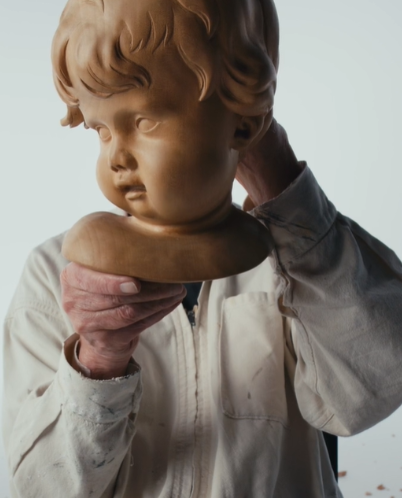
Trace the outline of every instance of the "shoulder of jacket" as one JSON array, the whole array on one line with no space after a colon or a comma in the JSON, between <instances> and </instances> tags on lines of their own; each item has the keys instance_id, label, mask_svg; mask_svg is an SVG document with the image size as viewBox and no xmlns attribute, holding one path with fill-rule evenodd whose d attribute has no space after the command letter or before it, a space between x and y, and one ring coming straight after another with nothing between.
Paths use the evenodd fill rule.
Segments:
<instances>
[{"instance_id":1,"label":"shoulder of jacket","mask_svg":"<svg viewBox=\"0 0 402 498\"><path fill-rule=\"evenodd\" d=\"M63 269L68 263L61 253L62 244L65 234L65 232L47 240L32 250L28 257L24 267L7 315L6 320L11 318L19 310L28 308L40 310L47 309L54 316L63 317L61 302L60 274Z\"/></svg>"}]
</instances>

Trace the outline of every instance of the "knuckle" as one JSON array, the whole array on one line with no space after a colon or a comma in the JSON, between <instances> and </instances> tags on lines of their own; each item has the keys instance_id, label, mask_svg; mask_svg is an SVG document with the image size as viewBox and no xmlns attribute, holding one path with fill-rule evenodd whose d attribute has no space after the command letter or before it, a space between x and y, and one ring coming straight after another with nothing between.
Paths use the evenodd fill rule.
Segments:
<instances>
[{"instance_id":1,"label":"knuckle","mask_svg":"<svg viewBox=\"0 0 402 498\"><path fill-rule=\"evenodd\" d=\"M63 309L69 316L75 313L80 311L82 304L82 299L74 288L67 285L62 289L61 301Z\"/></svg>"},{"instance_id":2,"label":"knuckle","mask_svg":"<svg viewBox=\"0 0 402 498\"><path fill-rule=\"evenodd\" d=\"M62 288L62 307L65 312L69 315L75 310L76 306L76 301L73 296L73 294L70 287L68 286Z\"/></svg>"},{"instance_id":3,"label":"knuckle","mask_svg":"<svg viewBox=\"0 0 402 498\"><path fill-rule=\"evenodd\" d=\"M92 271L90 275L91 277L93 286L97 289L98 293L105 295L110 295L108 296L116 295L116 291L118 287L119 276L97 272Z\"/></svg>"},{"instance_id":4,"label":"knuckle","mask_svg":"<svg viewBox=\"0 0 402 498\"><path fill-rule=\"evenodd\" d=\"M100 274L91 275L93 274L90 275L91 283L91 287L99 294L100 294L104 295L109 294L107 286L107 282L105 280L104 276Z\"/></svg>"},{"instance_id":5,"label":"knuckle","mask_svg":"<svg viewBox=\"0 0 402 498\"><path fill-rule=\"evenodd\" d=\"M69 315L74 309L74 301L68 298L68 296L64 295L62 297L62 306L64 311Z\"/></svg>"},{"instance_id":6,"label":"knuckle","mask_svg":"<svg viewBox=\"0 0 402 498\"><path fill-rule=\"evenodd\" d=\"M112 306L119 305L121 305L121 300L120 296L119 296L115 294L111 294L109 295L110 301Z\"/></svg>"},{"instance_id":7,"label":"knuckle","mask_svg":"<svg viewBox=\"0 0 402 498\"><path fill-rule=\"evenodd\" d=\"M127 305L125 305L118 308L117 307L118 317L125 323L131 323L135 321L136 321L137 314L136 311L133 306Z\"/></svg>"}]
</instances>

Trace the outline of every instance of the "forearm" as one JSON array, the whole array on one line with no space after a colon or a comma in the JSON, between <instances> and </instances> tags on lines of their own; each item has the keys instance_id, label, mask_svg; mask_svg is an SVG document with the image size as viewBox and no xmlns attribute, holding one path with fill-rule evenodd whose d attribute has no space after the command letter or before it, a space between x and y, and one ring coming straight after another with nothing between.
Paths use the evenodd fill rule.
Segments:
<instances>
[{"instance_id":1,"label":"forearm","mask_svg":"<svg viewBox=\"0 0 402 498\"><path fill-rule=\"evenodd\" d=\"M64 237L60 236L46 242L30 254L5 321L3 349L4 381L3 415L2 419L4 443L8 459L13 498L53 497L57 498L96 497L109 498L120 495L117 490L113 496L112 491L125 486L124 479L129 470L130 447L134 431L133 419L138 410L141 393L141 383L138 372L124 379L103 382L84 378L72 368L73 347L77 338L71 323L61 309L60 283L59 275L67 263L61 255L61 244ZM60 353L66 340L66 356ZM102 454L111 454L108 459L102 458ZM90 487L93 481L92 494Z\"/></svg>"},{"instance_id":2,"label":"forearm","mask_svg":"<svg viewBox=\"0 0 402 498\"><path fill-rule=\"evenodd\" d=\"M306 170L291 189L282 196L256 210L256 214L269 228L275 241L277 268L282 277L282 286L279 290L282 312L291 319L296 351L299 357L294 380L300 408L307 420L315 426L345 435L361 431L385 418L402 403L402 369L400 359L402 355L402 266L395 254L353 222L338 213L316 184L310 171Z\"/></svg>"},{"instance_id":3,"label":"forearm","mask_svg":"<svg viewBox=\"0 0 402 498\"><path fill-rule=\"evenodd\" d=\"M141 391L139 373L133 375L129 378L101 382L84 378L70 366L74 344L70 341L66 348L66 355L69 361L62 358L54 379L44 392L32 393L21 406L9 442L8 449L11 467L11 480L18 497L51 496L67 498L81 496L90 496L96 498L112 498L119 480L124 481L124 472L120 469L127 467L122 463L129 457L132 438L134 434L134 418L138 408Z\"/></svg>"}]
</instances>

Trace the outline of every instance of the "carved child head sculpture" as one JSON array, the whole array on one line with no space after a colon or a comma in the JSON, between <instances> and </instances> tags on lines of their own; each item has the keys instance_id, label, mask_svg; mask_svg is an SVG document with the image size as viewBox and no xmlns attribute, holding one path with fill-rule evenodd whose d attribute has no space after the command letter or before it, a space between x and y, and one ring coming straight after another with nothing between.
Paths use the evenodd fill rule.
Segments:
<instances>
[{"instance_id":1,"label":"carved child head sculpture","mask_svg":"<svg viewBox=\"0 0 402 498\"><path fill-rule=\"evenodd\" d=\"M278 61L278 24L275 8L271 0L68 0L53 42L52 57L56 88L69 110L61 124L73 127L82 124L97 131L100 138L100 153L97 169L98 182L105 196L113 203L133 215L136 219L157 230L193 230L218 221L226 216L231 204L231 193L239 152L260 138L271 123Z\"/></svg>"}]
</instances>

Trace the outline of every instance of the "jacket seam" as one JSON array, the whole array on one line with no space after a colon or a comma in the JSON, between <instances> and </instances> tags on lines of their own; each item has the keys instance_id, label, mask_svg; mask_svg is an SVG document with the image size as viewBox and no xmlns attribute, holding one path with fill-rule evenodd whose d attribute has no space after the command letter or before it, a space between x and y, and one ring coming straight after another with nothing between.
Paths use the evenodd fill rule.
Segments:
<instances>
[{"instance_id":1,"label":"jacket seam","mask_svg":"<svg viewBox=\"0 0 402 498\"><path fill-rule=\"evenodd\" d=\"M320 244L333 228L337 221L340 213L336 210L332 221L328 225L327 229L323 232L313 244L304 251L297 253L290 259L284 260L281 253L286 251L286 248L278 250L277 244L275 242L275 238L273 237L274 242L277 256L280 263L286 272L286 268L290 266L298 260L305 256L319 244ZM270 220L269 218L264 220L264 224L265 224L269 230ZM286 226L280 228L287 230ZM300 238L296 234L294 238Z\"/></svg>"},{"instance_id":2,"label":"jacket seam","mask_svg":"<svg viewBox=\"0 0 402 498\"><path fill-rule=\"evenodd\" d=\"M48 316L53 318L63 323L65 322L61 314L53 305L39 301L27 301L29 302L19 304L13 308L13 311L6 317L5 321L9 321L13 320L18 312L22 310L24 311L29 310L40 311Z\"/></svg>"}]
</instances>

